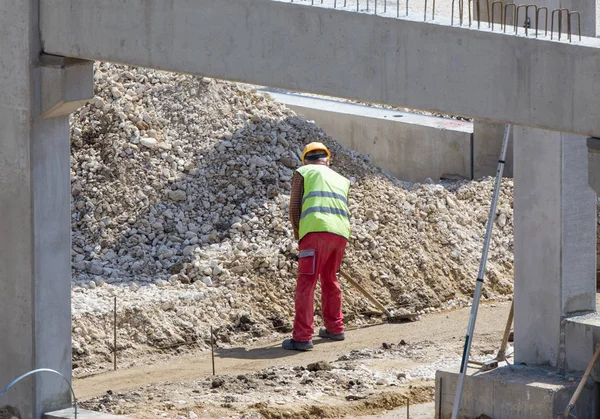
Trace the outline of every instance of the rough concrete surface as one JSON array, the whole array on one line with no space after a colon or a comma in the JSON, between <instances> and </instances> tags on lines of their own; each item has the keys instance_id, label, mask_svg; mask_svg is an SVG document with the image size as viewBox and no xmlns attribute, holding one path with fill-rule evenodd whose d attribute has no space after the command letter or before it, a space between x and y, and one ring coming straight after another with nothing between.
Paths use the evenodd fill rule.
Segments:
<instances>
[{"instance_id":1,"label":"rough concrete surface","mask_svg":"<svg viewBox=\"0 0 600 419\"><path fill-rule=\"evenodd\" d=\"M579 375L573 381L557 375L553 369L535 368L515 365L511 367L505 365L489 372L466 376L459 418L464 419L472 419L485 415L494 419L544 419L561 417L578 384ZM438 371L436 375L436 415L440 410L441 399L441 419L447 419L451 417L458 375L456 372ZM598 416L598 384L589 381L572 411L573 416L579 419L592 419Z\"/></svg>"},{"instance_id":2,"label":"rough concrete surface","mask_svg":"<svg viewBox=\"0 0 600 419\"><path fill-rule=\"evenodd\" d=\"M170 3L158 0L130 1L116 8L109 0L87 0L74 3L68 0L47 0L42 3L42 35L46 51L55 54L92 59L99 59L136 65L212 76L256 84L448 113L584 135L600 134L600 121L595 114L600 95L600 84L595 82L600 51L600 41L592 37L572 44L546 38L534 38L448 25L445 18L424 22L415 16L402 19L267 0L224 1L186 0ZM509 61L503 57L517 57Z\"/></svg>"}]
</instances>

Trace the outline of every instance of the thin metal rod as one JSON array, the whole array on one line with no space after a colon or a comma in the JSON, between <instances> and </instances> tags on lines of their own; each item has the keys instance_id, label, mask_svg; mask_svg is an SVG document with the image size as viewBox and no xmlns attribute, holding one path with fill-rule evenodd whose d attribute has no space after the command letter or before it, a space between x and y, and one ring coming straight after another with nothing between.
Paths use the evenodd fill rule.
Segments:
<instances>
[{"instance_id":1,"label":"thin metal rod","mask_svg":"<svg viewBox=\"0 0 600 419\"><path fill-rule=\"evenodd\" d=\"M409 0L406 0L406 10L405 15L408 16L409 14Z\"/></svg>"},{"instance_id":2,"label":"thin metal rod","mask_svg":"<svg viewBox=\"0 0 600 419\"><path fill-rule=\"evenodd\" d=\"M387 0L384 0L384 13L387 13Z\"/></svg>"},{"instance_id":3,"label":"thin metal rod","mask_svg":"<svg viewBox=\"0 0 600 419\"><path fill-rule=\"evenodd\" d=\"M408 397L407 399L406 414L406 418L409 419L410 417L410 400Z\"/></svg>"},{"instance_id":4,"label":"thin metal rod","mask_svg":"<svg viewBox=\"0 0 600 419\"><path fill-rule=\"evenodd\" d=\"M504 12L503 1L501 0L497 0L492 3L491 9L491 19L492 23L491 25L492 31L493 31L495 19L494 20L494 15L495 5L498 4L500 5L500 20L501 30L504 19Z\"/></svg>"},{"instance_id":5,"label":"thin metal rod","mask_svg":"<svg viewBox=\"0 0 600 419\"><path fill-rule=\"evenodd\" d=\"M569 12L568 16L569 30L569 40L571 43L571 28L570 30L571 22L571 17L572 15L576 15L577 16L578 24L578 29L579 41L581 41L581 28L580 13L576 11L572 12Z\"/></svg>"},{"instance_id":6,"label":"thin metal rod","mask_svg":"<svg viewBox=\"0 0 600 419\"><path fill-rule=\"evenodd\" d=\"M334 0L334 10L337 6L337 0Z\"/></svg>"},{"instance_id":7,"label":"thin metal rod","mask_svg":"<svg viewBox=\"0 0 600 419\"><path fill-rule=\"evenodd\" d=\"M117 298L118 297L114 296L114 309L113 314L114 312L113 321L113 363L114 369L116 372L117 368Z\"/></svg>"},{"instance_id":8,"label":"thin metal rod","mask_svg":"<svg viewBox=\"0 0 600 419\"><path fill-rule=\"evenodd\" d=\"M492 199L487 224L486 234L483 246L482 254L475 290L464 347L461 365L453 408L452 419L458 419L465 377L467 370L470 351L475 325L484 279L489 247L491 239L499 194L505 162L505 157L511 129L511 125L507 124L505 130L500 154Z\"/></svg>"},{"instance_id":9,"label":"thin metal rod","mask_svg":"<svg viewBox=\"0 0 600 419\"><path fill-rule=\"evenodd\" d=\"M400 0L397 0L397 17L399 17L399 10L400 4Z\"/></svg>"},{"instance_id":10,"label":"thin metal rod","mask_svg":"<svg viewBox=\"0 0 600 419\"><path fill-rule=\"evenodd\" d=\"M215 364L214 353L214 349L213 336L214 338L213 332L213 328L211 325L210 334L211 351L212 367L212 371L213 377L215 374Z\"/></svg>"},{"instance_id":11,"label":"thin metal rod","mask_svg":"<svg viewBox=\"0 0 600 419\"><path fill-rule=\"evenodd\" d=\"M479 30L480 28L480 0L476 0L476 6L477 22L477 26Z\"/></svg>"},{"instance_id":12,"label":"thin metal rod","mask_svg":"<svg viewBox=\"0 0 600 419\"><path fill-rule=\"evenodd\" d=\"M558 8L560 9L555 9L552 11L551 20L551 39L553 39L554 27L554 17L556 12L558 12L558 38L559 42L561 40L562 30L562 13L565 12L567 18L568 28L570 33L570 24L568 16L570 12L569 9L565 8Z\"/></svg>"},{"instance_id":13,"label":"thin metal rod","mask_svg":"<svg viewBox=\"0 0 600 419\"><path fill-rule=\"evenodd\" d=\"M72 399L72 404L74 408L74 418L77 419L78 415L78 402L76 397L72 386L70 381L64 375L59 372L52 369L46 368L40 368L28 372L23 374L12 381L0 392L0 399L7 393L7 391L21 380L31 375L36 374L42 372L49 372L61 376L68 386L70 390Z\"/></svg>"},{"instance_id":14,"label":"thin metal rod","mask_svg":"<svg viewBox=\"0 0 600 419\"><path fill-rule=\"evenodd\" d=\"M357 0L356 10L358 13L359 9L359 6L360 0Z\"/></svg>"},{"instance_id":15,"label":"thin metal rod","mask_svg":"<svg viewBox=\"0 0 600 419\"><path fill-rule=\"evenodd\" d=\"M471 27L472 23L472 18L471 14L472 2L474 0L468 0L468 11L469 27Z\"/></svg>"},{"instance_id":16,"label":"thin metal rod","mask_svg":"<svg viewBox=\"0 0 600 419\"><path fill-rule=\"evenodd\" d=\"M507 11L509 7L513 8L513 14L512 19L513 17L513 23L515 31L516 34L517 30L517 26L516 19L517 7L515 3L509 3L504 6L505 11L504 12L504 33L506 33L507 19L508 14Z\"/></svg>"},{"instance_id":17,"label":"thin metal rod","mask_svg":"<svg viewBox=\"0 0 600 419\"><path fill-rule=\"evenodd\" d=\"M378 0L375 0L374 13L376 16L377 14L377 12Z\"/></svg>"},{"instance_id":18,"label":"thin metal rod","mask_svg":"<svg viewBox=\"0 0 600 419\"><path fill-rule=\"evenodd\" d=\"M424 0L424 21L426 21L427 9L427 0Z\"/></svg>"},{"instance_id":19,"label":"thin metal rod","mask_svg":"<svg viewBox=\"0 0 600 419\"><path fill-rule=\"evenodd\" d=\"M538 7L536 11L536 39L538 36L539 18L539 14L543 9L545 12L545 36L547 36L548 22L548 8L546 7Z\"/></svg>"},{"instance_id":20,"label":"thin metal rod","mask_svg":"<svg viewBox=\"0 0 600 419\"><path fill-rule=\"evenodd\" d=\"M436 0L432 0L432 20L435 20L435 10Z\"/></svg>"},{"instance_id":21,"label":"thin metal rod","mask_svg":"<svg viewBox=\"0 0 600 419\"><path fill-rule=\"evenodd\" d=\"M525 35L528 36L528 29L527 20L529 16L529 14L528 10L530 7L534 7L536 11L536 17L538 8L536 5L532 4L527 4L529 5L519 5L517 8L516 20L518 23L519 11L521 8L525 8L525 14L526 12L525 19Z\"/></svg>"}]
</instances>

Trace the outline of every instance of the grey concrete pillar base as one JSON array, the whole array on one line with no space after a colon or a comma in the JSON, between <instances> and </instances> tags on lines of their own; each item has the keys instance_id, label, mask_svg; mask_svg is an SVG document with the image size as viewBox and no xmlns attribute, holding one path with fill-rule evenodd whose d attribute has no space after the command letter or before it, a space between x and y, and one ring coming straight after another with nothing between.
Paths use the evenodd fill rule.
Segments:
<instances>
[{"instance_id":1,"label":"grey concrete pillar base","mask_svg":"<svg viewBox=\"0 0 600 419\"><path fill-rule=\"evenodd\" d=\"M578 385L580 376L574 376L572 381L558 375L553 369L516 366L511 367L503 366L497 369L474 376L466 376L459 419L473 419L486 415L494 419L544 419L561 417ZM455 395L458 372L436 371L436 382L435 418L450 419ZM600 400L598 384L589 381L585 386L572 412L579 419L596 419L600 413L599 404Z\"/></svg>"},{"instance_id":2,"label":"grey concrete pillar base","mask_svg":"<svg viewBox=\"0 0 600 419\"><path fill-rule=\"evenodd\" d=\"M563 323L565 339L565 363L563 369L568 372L575 371L584 371L588 366L598 345L600 344L600 313L592 313L590 314L570 317L565 319ZM591 376L594 381L600 382L600 364L597 362L591 372Z\"/></svg>"}]
</instances>

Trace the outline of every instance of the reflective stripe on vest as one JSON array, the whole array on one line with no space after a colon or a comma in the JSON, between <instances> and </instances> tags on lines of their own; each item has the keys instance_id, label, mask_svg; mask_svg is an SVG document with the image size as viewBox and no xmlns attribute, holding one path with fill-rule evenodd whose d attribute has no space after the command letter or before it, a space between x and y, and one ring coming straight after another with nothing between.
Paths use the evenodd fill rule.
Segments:
<instances>
[{"instance_id":1,"label":"reflective stripe on vest","mask_svg":"<svg viewBox=\"0 0 600 419\"><path fill-rule=\"evenodd\" d=\"M304 195L302 201L302 212L300 221L299 238L301 239L307 234L313 232L330 232L344 237L348 239L350 235L349 213L347 199L350 183L347 179L326 166L322 165L306 165L296 171L304 177Z\"/></svg>"}]
</instances>

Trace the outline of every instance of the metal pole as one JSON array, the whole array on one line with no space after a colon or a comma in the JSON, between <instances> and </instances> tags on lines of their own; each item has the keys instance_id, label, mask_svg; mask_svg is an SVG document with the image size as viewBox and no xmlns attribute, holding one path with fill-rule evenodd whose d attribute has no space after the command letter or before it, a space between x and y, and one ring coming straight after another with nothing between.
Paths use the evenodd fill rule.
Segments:
<instances>
[{"instance_id":1,"label":"metal pole","mask_svg":"<svg viewBox=\"0 0 600 419\"><path fill-rule=\"evenodd\" d=\"M118 297L114 296L114 311L113 332L113 339L114 343L113 350L113 358L114 370L117 370L117 298Z\"/></svg>"},{"instance_id":2,"label":"metal pole","mask_svg":"<svg viewBox=\"0 0 600 419\"><path fill-rule=\"evenodd\" d=\"M211 337L210 335L211 349L212 367L212 371L213 377L215 374L215 366L214 353L213 334L213 328L212 325L210 331Z\"/></svg>"},{"instance_id":3,"label":"metal pole","mask_svg":"<svg viewBox=\"0 0 600 419\"><path fill-rule=\"evenodd\" d=\"M453 408L452 419L458 419L465 375L467 370L470 351L477 313L484 281L485 269L492 232L500 186L504 168L506 152L511 128L511 124L507 124L505 129L497 171L486 232L480 264L468 326L464 347L462 359Z\"/></svg>"}]
</instances>

